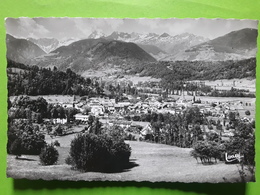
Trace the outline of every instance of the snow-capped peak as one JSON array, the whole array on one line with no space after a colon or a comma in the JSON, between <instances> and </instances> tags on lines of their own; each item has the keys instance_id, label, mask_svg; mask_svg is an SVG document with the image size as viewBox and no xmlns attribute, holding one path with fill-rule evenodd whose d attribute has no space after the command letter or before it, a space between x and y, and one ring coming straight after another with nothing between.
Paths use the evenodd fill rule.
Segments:
<instances>
[{"instance_id":1,"label":"snow-capped peak","mask_svg":"<svg viewBox=\"0 0 260 195\"><path fill-rule=\"evenodd\" d=\"M164 33L159 36L161 37L167 37L171 36L167 33Z\"/></svg>"},{"instance_id":2,"label":"snow-capped peak","mask_svg":"<svg viewBox=\"0 0 260 195\"><path fill-rule=\"evenodd\" d=\"M61 46L66 46L74 42L80 40L75 38L70 38L62 40L58 40L54 38L37 38L39 39L32 38L28 38L26 39L32 42L38 46L47 53L49 53L54 50Z\"/></svg>"},{"instance_id":3,"label":"snow-capped peak","mask_svg":"<svg viewBox=\"0 0 260 195\"><path fill-rule=\"evenodd\" d=\"M105 34L103 32L95 30L96 31L94 31L87 37L90 39L96 39L100 38L105 37Z\"/></svg>"}]
</instances>

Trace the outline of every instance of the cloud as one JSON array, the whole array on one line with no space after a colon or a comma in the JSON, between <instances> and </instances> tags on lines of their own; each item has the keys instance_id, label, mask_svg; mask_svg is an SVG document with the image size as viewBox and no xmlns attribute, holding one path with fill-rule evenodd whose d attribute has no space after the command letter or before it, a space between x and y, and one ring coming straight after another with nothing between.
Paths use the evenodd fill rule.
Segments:
<instances>
[{"instance_id":1,"label":"cloud","mask_svg":"<svg viewBox=\"0 0 260 195\"><path fill-rule=\"evenodd\" d=\"M43 25L38 24L37 22L30 18L20 18L16 19L7 19L6 23L7 29L7 33L9 33L13 35L18 37L23 38L34 37L32 38L44 37L48 36L50 33L50 31L46 29Z\"/></svg>"},{"instance_id":2,"label":"cloud","mask_svg":"<svg viewBox=\"0 0 260 195\"><path fill-rule=\"evenodd\" d=\"M85 29L89 29L87 30L92 31L89 34L94 30L104 32L102 33L108 34L113 31L117 31L118 27L124 24L123 19L110 19L94 18L90 18L88 19L82 19L89 25L85 26Z\"/></svg>"},{"instance_id":3,"label":"cloud","mask_svg":"<svg viewBox=\"0 0 260 195\"><path fill-rule=\"evenodd\" d=\"M20 24L20 29L25 33L34 37L35 38L39 37L43 37L50 34L50 31L45 28L44 26L40 25L32 19L24 18L20 18L19 22Z\"/></svg>"},{"instance_id":4,"label":"cloud","mask_svg":"<svg viewBox=\"0 0 260 195\"><path fill-rule=\"evenodd\" d=\"M172 35L175 35L187 32L206 37L212 39L230 32L230 31L237 30L244 28L257 28L257 21L249 20L236 20L214 19L131 19L87 18L17 18L19 19L8 18L6 21L6 27L7 33L11 34L17 37L25 38L32 37L36 38L51 37L61 40L71 38L78 38L82 39L86 38L95 30L100 31L107 35L111 34L114 31L124 32L153 33L161 34L165 32Z\"/></svg>"}]
</instances>

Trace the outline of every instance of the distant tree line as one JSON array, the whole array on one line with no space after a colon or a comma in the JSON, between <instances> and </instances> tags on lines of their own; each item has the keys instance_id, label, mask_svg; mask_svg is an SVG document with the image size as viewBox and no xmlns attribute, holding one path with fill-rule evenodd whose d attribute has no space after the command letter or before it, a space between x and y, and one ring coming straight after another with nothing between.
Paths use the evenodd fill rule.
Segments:
<instances>
[{"instance_id":1,"label":"distant tree line","mask_svg":"<svg viewBox=\"0 0 260 195\"><path fill-rule=\"evenodd\" d=\"M9 119L10 123L12 119L26 119L30 122L42 123L43 122L43 118L54 119L65 119L69 122L78 111L76 108L65 108L59 105L48 104L46 100L41 97L36 98L38 99L33 99L28 96L18 96L13 100L12 104L9 100L9 107L12 109L9 109L8 114Z\"/></svg>"},{"instance_id":2,"label":"distant tree line","mask_svg":"<svg viewBox=\"0 0 260 195\"><path fill-rule=\"evenodd\" d=\"M232 87L230 90L212 90L212 91L209 95L209 96L218 97L250 97L254 98L255 96L255 94L247 92L246 92L243 90L237 89Z\"/></svg>"}]
</instances>

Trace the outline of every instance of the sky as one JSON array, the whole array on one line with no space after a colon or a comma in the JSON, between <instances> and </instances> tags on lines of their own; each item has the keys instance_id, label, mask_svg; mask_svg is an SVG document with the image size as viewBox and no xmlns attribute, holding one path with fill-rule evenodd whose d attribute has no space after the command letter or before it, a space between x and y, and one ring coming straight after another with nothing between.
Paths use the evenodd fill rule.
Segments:
<instances>
[{"instance_id":1,"label":"sky","mask_svg":"<svg viewBox=\"0 0 260 195\"><path fill-rule=\"evenodd\" d=\"M115 31L131 33L131 32L144 33L156 33L158 34L167 33L173 36L179 34L188 32L200 36L211 39L224 35L232 31L239 30L245 28L253 28L257 29L258 23L256 20L215 19L142 19L121 19L75 18L6 18L6 32L18 38L55 38L61 41L72 38L79 39L85 39L94 31L102 32L106 35L108 35Z\"/></svg>"}]
</instances>

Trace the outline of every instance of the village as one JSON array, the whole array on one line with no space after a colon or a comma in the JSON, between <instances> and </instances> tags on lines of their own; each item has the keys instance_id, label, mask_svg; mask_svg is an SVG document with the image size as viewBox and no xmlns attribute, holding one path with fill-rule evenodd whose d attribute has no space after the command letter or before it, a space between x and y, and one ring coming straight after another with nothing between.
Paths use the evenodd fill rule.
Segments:
<instances>
[{"instance_id":1,"label":"village","mask_svg":"<svg viewBox=\"0 0 260 195\"><path fill-rule=\"evenodd\" d=\"M222 136L222 139L227 139L233 135L233 129L229 127L229 119L228 117L230 112L236 113L236 118L240 119L244 122L252 123L254 119L255 98L213 98L205 96L191 96L188 91L181 90L180 95L171 95L167 98L163 98L157 94L147 93L145 99L137 96L122 94L124 101L116 101L116 99L105 97L91 97L91 98L75 96L64 96L60 99L58 95L44 97L48 103L54 106L60 106L64 108L74 108L79 111L73 116L72 120L83 124L87 123L90 115L98 118L102 122L103 126L120 126L121 128L126 130L130 128L138 128L136 136L139 138L144 137L148 134L152 134L153 130L149 120L148 122L145 116L153 113L170 114L174 115L183 114L187 108L192 108L197 107L203 117L207 118L208 121L214 121L213 124L219 123L224 128L218 129L216 127L208 125L203 125L202 129L206 132L214 132ZM55 124L64 124L72 121L68 121L64 118L54 118L50 120Z\"/></svg>"},{"instance_id":2,"label":"village","mask_svg":"<svg viewBox=\"0 0 260 195\"><path fill-rule=\"evenodd\" d=\"M57 20L53 18L26 18L12 19L8 18L6 22L7 67L6 65L8 95L7 102L8 113L7 126L7 176L17 179L23 179L107 181L189 182L243 182L254 181L255 157L255 109L256 94L255 86L257 22L243 24L225 30L218 27L231 25L232 21L219 21L214 25L216 20L202 21L189 19L186 24L192 28L173 33L170 26L179 22L175 19L163 20L151 20L155 27L149 30L146 20L144 25L138 20L123 19L120 24L114 19L102 19L96 24L88 19L76 22L79 18L65 18ZM78 29L84 25L84 37L74 32L69 35L65 35L69 30ZM43 31L37 26L47 26L49 34ZM57 24L65 24L70 27L65 31ZM41 35L29 36L38 31L42 31ZM19 29L30 29L22 35ZM29 28L30 21L37 24ZM48 39L57 32L58 36ZM193 28L199 28L196 34Z\"/></svg>"}]
</instances>

